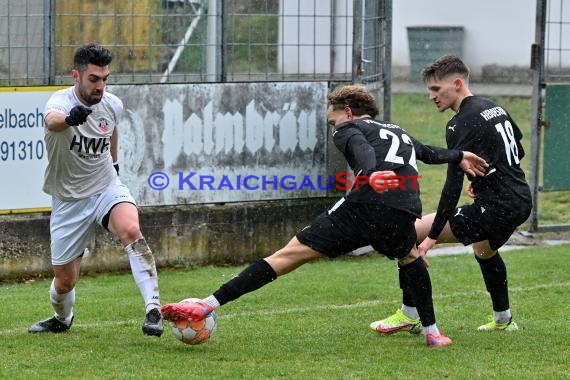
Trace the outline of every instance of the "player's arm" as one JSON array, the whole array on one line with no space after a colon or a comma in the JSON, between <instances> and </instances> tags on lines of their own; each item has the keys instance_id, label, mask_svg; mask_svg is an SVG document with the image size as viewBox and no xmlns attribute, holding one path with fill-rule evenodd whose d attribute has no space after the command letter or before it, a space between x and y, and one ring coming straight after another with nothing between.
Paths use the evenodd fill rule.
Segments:
<instances>
[{"instance_id":1,"label":"player's arm","mask_svg":"<svg viewBox=\"0 0 570 380\"><path fill-rule=\"evenodd\" d=\"M54 132L61 132L69 127L65 122L66 114L57 110L53 110L46 115L44 119L45 125L48 130Z\"/></svg>"},{"instance_id":2,"label":"player's arm","mask_svg":"<svg viewBox=\"0 0 570 380\"><path fill-rule=\"evenodd\" d=\"M459 163L463 158L463 152L459 150L451 149L447 149L423 144L417 140L412 138L412 142L416 153L416 158L421 161L427 164Z\"/></svg>"},{"instance_id":3,"label":"player's arm","mask_svg":"<svg viewBox=\"0 0 570 380\"><path fill-rule=\"evenodd\" d=\"M484 176L488 165L484 159L470 152L454 149L448 149L426 145L412 138L417 159L427 164L433 164L454 163L458 164L463 171L472 176Z\"/></svg>"},{"instance_id":4,"label":"player's arm","mask_svg":"<svg viewBox=\"0 0 570 380\"><path fill-rule=\"evenodd\" d=\"M60 132L72 126L77 126L83 124L86 120L88 116L92 111L84 106L82 105L77 105L70 110L68 114L59 109L55 108L48 112L44 118L45 125L48 130L54 132Z\"/></svg>"},{"instance_id":5,"label":"player's arm","mask_svg":"<svg viewBox=\"0 0 570 380\"><path fill-rule=\"evenodd\" d=\"M460 167L456 164L449 164L448 167L446 181L442 190L436 214L428 236L428 237L436 241L448 220L451 218L461 195L464 174Z\"/></svg>"},{"instance_id":6,"label":"player's arm","mask_svg":"<svg viewBox=\"0 0 570 380\"><path fill-rule=\"evenodd\" d=\"M118 151L119 132L117 127L115 127L111 136L110 145L110 152L112 159L113 165L118 175L119 173Z\"/></svg>"},{"instance_id":7,"label":"player's arm","mask_svg":"<svg viewBox=\"0 0 570 380\"><path fill-rule=\"evenodd\" d=\"M119 128L115 127L111 136L110 145L110 152L113 162L114 163L118 161L118 140L119 136L118 133L118 129Z\"/></svg>"},{"instance_id":8,"label":"player's arm","mask_svg":"<svg viewBox=\"0 0 570 380\"><path fill-rule=\"evenodd\" d=\"M369 176L375 170L377 165L376 156L374 149L366 139L362 133L354 133L348 140L346 146L346 154L354 159L352 163L353 169L360 171L360 174Z\"/></svg>"}]
</instances>

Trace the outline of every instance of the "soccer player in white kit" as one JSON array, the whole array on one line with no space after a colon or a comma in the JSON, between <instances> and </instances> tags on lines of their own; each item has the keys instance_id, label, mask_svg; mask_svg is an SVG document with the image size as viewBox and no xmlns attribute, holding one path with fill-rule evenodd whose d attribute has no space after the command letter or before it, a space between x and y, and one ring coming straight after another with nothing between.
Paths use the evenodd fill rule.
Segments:
<instances>
[{"instance_id":1,"label":"soccer player in white kit","mask_svg":"<svg viewBox=\"0 0 570 380\"><path fill-rule=\"evenodd\" d=\"M94 232L94 228L97 223L119 238L129 259L133 276L145 302L146 315L142 328L145 335L161 336L163 329L163 320L159 309L160 303L158 279L154 257L141 232L136 204L128 189L119 179L117 155L118 132L117 127L123 111L123 103L118 97L105 91L112 59L110 51L98 44L90 43L77 48L74 57L74 64L71 74L75 86L55 92L48 101L45 108L45 139L48 155L48 165L46 169L43 190L52 196L52 212L50 220L51 254L54 277L49 292L52 305L55 312L53 317L38 322L29 328L30 333L48 332L57 333L69 330L74 318L75 286L79 276L82 257Z\"/></svg>"}]
</instances>

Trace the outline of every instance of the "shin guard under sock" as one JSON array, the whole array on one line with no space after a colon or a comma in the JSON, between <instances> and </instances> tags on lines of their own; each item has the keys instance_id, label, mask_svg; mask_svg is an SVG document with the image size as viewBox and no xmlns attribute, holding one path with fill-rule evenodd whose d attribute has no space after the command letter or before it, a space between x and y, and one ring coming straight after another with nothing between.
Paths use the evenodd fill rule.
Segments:
<instances>
[{"instance_id":1,"label":"shin guard under sock","mask_svg":"<svg viewBox=\"0 0 570 380\"><path fill-rule=\"evenodd\" d=\"M131 244L127 245L124 249L128 256L133 277L140 291L145 303L146 313L152 309L160 306L160 298L158 282L158 278L155 261L154 257L144 238L140 238Z\"/></svg>"},{"instance_id":2,"label":"shin guard under sock","mask_svg":"<svg viewBox=\"0 0 570 380\"><path fill-rule=\"evenodd\" d=\"M398 264L398 271L400 287L402 291L402 304L411 307L415 307L415 303L409 287L408 281L402 270L400 264Z\"/></svg>"},{"instance_id":3,"label":"shin guard under sock","mask_svg":"<svg viewBox=\"0 0 570 380\"><path fill-rule=\"evenodd\" d=\"M487 290L491 297L494 311L504 311L509 309L508 282L507 281L507 270L504 262L498 252L494 256L488 259L481 259L476 256L475 257L479 264Z\"/></svg>"},{"instance_id":4,"label":"shin guard under sock","mask_svg":"<svg viewBox=\"0 0 570 380\"><path fill-rule=\"evenodd\" d=\"M224 284L213 294L220 304L221 305L234 300L245 294L253 291L276 279L277 275L271 266L263 259L258 259L252 263L234 278Z\"/></svg>"},{"instance_id":5,"label":"shin guard under sock","mask_svg":"<svg viewBox=\"0 0 570 380\"><path fill-rule=\"evenodd\" d=\"M422 259L420 258L410 264L404 265L400 267L400 271L404 274L417 309L423 327L424 326L429 326L436 323L432 297L432 288L429 273Z\"/></svg>"},{"instance_id":6,"label":"shin guard under sock","mask_svg":"<svg viewBox=\"0 0 570 380\"><path fill-rule=\"evenodd\" d=\"M55 278L52 282L49 290L51 303L53 307L55 313L58 319L67 321L65 322L69 324L73 315L73 307L75 303L75 287L70 292L62 294L57 293L55 286Z\"/></svg>"}]
</instances>

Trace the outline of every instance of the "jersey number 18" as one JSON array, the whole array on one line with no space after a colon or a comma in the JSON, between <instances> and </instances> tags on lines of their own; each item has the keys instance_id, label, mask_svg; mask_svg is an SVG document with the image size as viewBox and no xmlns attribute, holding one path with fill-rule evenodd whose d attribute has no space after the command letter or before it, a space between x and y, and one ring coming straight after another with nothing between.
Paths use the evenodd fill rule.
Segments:
<instances>
[{"instance_id":1,"label":"jersey number 18","mask_svg":"<svg viewBox=\"0 0 570 380\"><path fill-rule=\"evenodd\" d=\"M503 123L499 123L495 125L496 130L500 133L504 143L505 151L509 165L512 165L513 159L516 164L520 164L520 160L518 156L518 148L511 122L507 120Z\"/></svg>"}]
</instances>

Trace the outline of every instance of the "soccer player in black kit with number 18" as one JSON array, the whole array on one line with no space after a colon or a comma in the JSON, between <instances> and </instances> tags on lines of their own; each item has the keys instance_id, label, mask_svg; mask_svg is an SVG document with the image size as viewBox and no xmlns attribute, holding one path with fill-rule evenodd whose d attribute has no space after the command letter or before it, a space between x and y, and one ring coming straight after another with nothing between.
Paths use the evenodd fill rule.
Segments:
<instances>
[{"instance_id":1,"label":"soccer player in black kit with number 18","mask_svg":"<svg viewBox=\"0 0 570 380\"><path fill-rule=\"evenodd\" d=\"M473 152L489 163L485 176L471 177L468 192L474 200L473 204L457 207L462 188L464 174L457 164L449 164L446 181L442 191L437 212L422 217L416 224L420 253L423 257L437 243L460 242L466 245L472 244L475 257L480 266L486 288L491 297L493 309L493 315L489 322L478 327L478 331L517 331L518 327L511 315L509 301L506 266L498 251L520 224L526 221L530 214L532 206L531 193L520 164L525 152L520 142L523 134L505 109L492 101L472 94L469 88L469 69L460 58L453 56L443 56L423 71L423 78L427 85L430 98L441 112L451 108L456 113L445 127L448 148ZM419 320L405 277L400 276L400 286L403 291L403 305L394 315L371 324L372 328L383 335L401 331L418 332Z\"/></svg>"}]
</instances>

